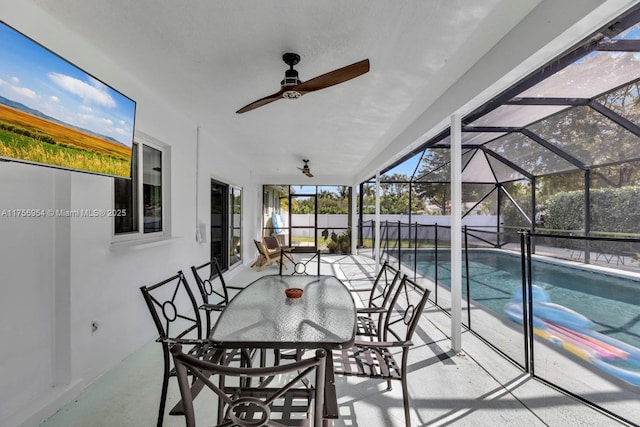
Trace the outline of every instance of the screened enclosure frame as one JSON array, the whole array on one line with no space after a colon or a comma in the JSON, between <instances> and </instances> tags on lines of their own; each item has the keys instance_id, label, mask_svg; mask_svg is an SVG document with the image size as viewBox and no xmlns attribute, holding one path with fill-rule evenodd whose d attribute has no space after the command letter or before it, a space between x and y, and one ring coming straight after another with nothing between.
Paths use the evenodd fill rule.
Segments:
<instances>
[{"instance_id":1,"label":"screened enclosure frame","mask_svg":"<svg viewBox=\"0 0 640 427\"><path fill-rule=\"evenodd\" d=\"M587 266L590 272L605 267L620 273L627 268L635 278L640 267L628 265L640 262L640 72L640 9L638 5L557 58L464 117L452 116L453 135L460 145L451 147L452 129L447 128L360 185L358 243L364 249L371 241L371 253L378 263L386 258L434 283L436 304L439 287L449 280L445 309L451 313L451 340L460 342L464 296L460 280L454 281L454 272L466 275L466 328L511 360L524 348L524 370L531 375L604 412L626 421L627 412L602 399L588 387L575 386L561 376L534 370L533 348L540 349L532 322L522 328L523 347L503 342L503 328L493 335L479 326L484 323L470 320L477 313L483 313L483 302L493 297L504 307L505 295L473 300L470 289L469 249L488 249L493 254L520 253L522 307L529 304L528 315L533 319L533 286L531 261L537 245L542 256L575 267L576 263L600 265ZM480 227L471 224L476 218L460 221L475 211L483 215ZM630 329L638 324L637 311L632 310L632 320L623 324ZM450 176L452 158L461 168L460 175ZM504 277L489 278L490 289ZM433 212L454 215L442 220ZM461 263L454 259L454 254L467 256ZM449 259L439 259L439 252L449 254ZM375 221L371 216L375 194ZM439 264L444 264L443 275L438 274ZM590 296L597 294L585 288L584 293ZM486 269L476 276L487 278ZM395 204L383 205L388 200L399 201ZM515 350L511 357L504 349ZM607 282L605 293L612 289ZM452 201L452 188L457 194Z\"/></svg>"},{"instance_id":2,"label":"screened enclosure frame","mask_svg":"<svg viewBox=\"0 0 640 427\"><path fill-rule=\"evenodd\" d=\"M500 195L504 193L529 222L531 231L536 229L536 185L540 178L575 172L584 173L584 235L590 235L589 212L592 170L640 161L640 107L625 104L625 101L640 100L640 6L636 6L625 14L587 38L564 54L534 72L518 83L462 118L462 184L493 184ZM420 168L424 158L437 150L449 151L451 129L447 128L380 172L380 184L409 184L410 207L415 184L451 184L448 172L450 162L446 161L426 171ZM531 187L530 210L524 208L503 188L506 183L527 181ZM393 171L397 166L415 162L412 175L405 180L397 180ZM363 222L363 184L375 184L375 176L360 185L359 221ZM582 128L570 126L575 122L582 123ZM582 138L577 144L573 133ZM412 214L409 208L409 223Z\"/></svg>"}]
</instances>

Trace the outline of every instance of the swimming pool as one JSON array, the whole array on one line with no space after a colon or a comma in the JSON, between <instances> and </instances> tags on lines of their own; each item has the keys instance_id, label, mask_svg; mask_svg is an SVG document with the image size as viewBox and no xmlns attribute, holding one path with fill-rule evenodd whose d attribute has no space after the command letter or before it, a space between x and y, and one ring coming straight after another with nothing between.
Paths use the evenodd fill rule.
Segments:
<instances>
[{"instance_id":1,"label":"swimming pool","mask_svg":"<svg viewBox=\"0 0 640 427\"><path fill-rule=\"evenodd\" d=\"M561 305L581 314L591 320L596 331L640 349L640 278L623 277L570 265L535 258L532 262L532 272L533 284L545 290L553 303ZM470 296L474 303L480 305L494 313L498 317L507 318L504 308L512 299L513 292L520 292L522 285L521 260L519 254L489 249L474 249L469 251L469 288ZM435 250L426 249L418 251L417 272L431 278L435 277ZM438 281L442 286L450 287L450 254L448 250L438 250ZM403 254L403 262L413 267L413 253ZM463 267L463 294L466 298L466 269Z\"/></svg>"}]
</instances>

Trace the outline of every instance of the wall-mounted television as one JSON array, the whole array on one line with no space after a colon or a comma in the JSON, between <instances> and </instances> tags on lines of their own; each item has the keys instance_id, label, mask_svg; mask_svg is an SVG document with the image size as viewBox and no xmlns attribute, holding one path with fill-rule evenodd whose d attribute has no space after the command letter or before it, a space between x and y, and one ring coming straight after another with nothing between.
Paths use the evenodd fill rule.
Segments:
<instances>
[{"instance_id":1,"label":"wall-mounted television","mask_svg":"<svg viewBox=\"0 0 640 427\"><path fill-rule=\"evenodd\" d=\"M136 102L132 100L8 25L0 20L0 159L117 177L130 178Z\"/></svg>"}]
</instances>

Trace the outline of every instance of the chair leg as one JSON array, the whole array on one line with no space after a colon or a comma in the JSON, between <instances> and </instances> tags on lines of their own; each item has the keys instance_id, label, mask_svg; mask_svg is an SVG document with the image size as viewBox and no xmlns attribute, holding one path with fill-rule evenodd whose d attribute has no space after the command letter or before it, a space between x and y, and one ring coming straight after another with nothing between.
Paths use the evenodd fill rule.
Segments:
<instances>
[{"instance_id":1,"label":"chair leg","mask_svg":"<svg viewBox=\"0 0 640 427\"><path fill-rule=\"evenodd\" d=\"M206 332L207 338L210 333L211 331L211 313L208 309L206 312Z\"/></svg>"},{"instance_id":2,"label":"chair leg","mask_svg":"<svg viewBox=\"0 0 640 427\"><path fill-rule=\"evenodd\" d=\"M170 366L169 355L164 351L164 369L162 389L161 394L159 408L157 423L157 427L162 427L165 408L166 403L166 399L168 387Z\"/></svg>"},{"instance_id":3,"label":"chair leg","mask_svg":"<svg viewBox=\"0 0 640 427\"><path fill-rule=\"evenodd\" d=\"M408 395L408 391L407 380L406 376L402 376L402 381L403 401L404 409L405 423L406 427L411 427L410 414L409 400Z\"/></svg>"}]
</instances>

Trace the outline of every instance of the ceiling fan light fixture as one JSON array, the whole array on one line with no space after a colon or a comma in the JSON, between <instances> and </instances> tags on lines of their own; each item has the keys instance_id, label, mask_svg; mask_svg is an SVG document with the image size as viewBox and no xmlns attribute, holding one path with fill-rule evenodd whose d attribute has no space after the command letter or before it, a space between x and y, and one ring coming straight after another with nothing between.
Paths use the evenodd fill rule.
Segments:
<instances>
[{"instance_id":1,"label":"ceiling fan light fixture","mask_svg":"<svg viewBox=\"0 0 640 427\"><path fill-rule=\"evenodd\" d=\"M287 99L296 99L301 97L303 95L299 92L294 90L290 90L283 92L282 97L282 98Z\"/></svg>"}]
</instances>

